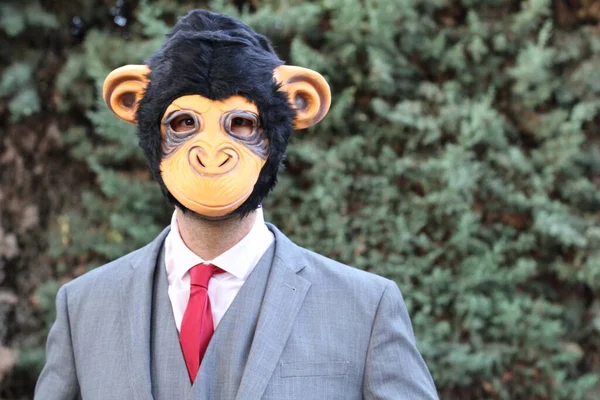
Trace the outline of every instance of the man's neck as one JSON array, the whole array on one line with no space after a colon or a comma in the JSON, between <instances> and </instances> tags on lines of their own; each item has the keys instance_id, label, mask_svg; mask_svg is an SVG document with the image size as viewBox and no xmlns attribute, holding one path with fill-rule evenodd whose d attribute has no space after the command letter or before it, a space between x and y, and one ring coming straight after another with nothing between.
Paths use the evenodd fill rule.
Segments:
<instances>
[{"instance_id":1,"label":"man's neck","mask_svg":"<svg viewBox=\"0 0 600 400\"><path fill-rule=\"evenodd\" d=\"M212 260L231 248L245 237L249 233L253 226L256 219L256 210L245 217L241 219L237 216L226 220L217 221L205 220L181 211L177 208L176 217L180 235L187 247L193 252L204 260Z\"/></svg>"}]
</instances>

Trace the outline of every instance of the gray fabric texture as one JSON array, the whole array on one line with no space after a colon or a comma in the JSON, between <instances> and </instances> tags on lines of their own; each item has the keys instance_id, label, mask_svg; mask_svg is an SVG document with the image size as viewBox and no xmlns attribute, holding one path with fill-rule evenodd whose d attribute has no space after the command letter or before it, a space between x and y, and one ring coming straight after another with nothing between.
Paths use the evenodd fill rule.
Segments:
<instances>
[{"instance_id":1,"label":"gray fabric texture","mask_svg":"<svg viewBox=\"0 0 600 400\"><path fill-rule=\"evenodd\" d=\"M168 294L168 285L163 246L163 250L159 255L155 272L152 301L150 336L150 363L152 391L155 400L164 399L184 399L190 396L191 390L191 384L179 340L179 333L176 327L171 304Z\"/></svg>"},{"instance_id":2,"label":"gray fabric texture","mask_svg":"<svg viewBox=\"0 0 600 400\"><path fill-rule=\"evenodd\" d=\"M296 399L367 399L414 400L438 398L430 373L416 347L411 324L402 296L395 283L387 279L343 265L295 245L273 226L268 224L276 239L249 277L215 331L194 385L190 387L168 298L161 251L168 228L147 246L86 274L63 286L57 296L57 318L48 337L46 364L37 383L35 399L46 400L136 399L140 400L185 399L219 400Z\"/></svg>"},{"instance_id":3,"label":"gray fabric texture","mask_svg":"<svg viewBox=\"0 0 600 400\"><path fill-rule=\"evenodd\" d=\"M207 349L192 389L192 399L196 400L221 399L235 399L243 376L255 334L258 318L274 256L274 245L271 245L259 261L249 276L217 327Z\"/></svg>"}]
</instances>

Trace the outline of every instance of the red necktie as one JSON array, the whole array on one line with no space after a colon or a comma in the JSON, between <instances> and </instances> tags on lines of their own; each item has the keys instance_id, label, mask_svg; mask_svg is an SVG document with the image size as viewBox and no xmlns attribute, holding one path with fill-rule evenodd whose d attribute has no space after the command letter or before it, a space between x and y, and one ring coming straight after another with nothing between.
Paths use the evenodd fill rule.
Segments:
<instances>
[{"instance_id":1,"label":"red necktie","mask_svg":"<svg viewBox=\"0 0 600 400\"><path fill-rule=\"evenodd\" d=\"M186 364L191 382L193 383L199 369L200 363L204 355L214 331L212 314L210 302L207 291L210 278L215 274L225 272L212 264L198 264L189 270L191 280L190 297L182 320L180 332L180 342Z\"/></svg>"}]
</instances>

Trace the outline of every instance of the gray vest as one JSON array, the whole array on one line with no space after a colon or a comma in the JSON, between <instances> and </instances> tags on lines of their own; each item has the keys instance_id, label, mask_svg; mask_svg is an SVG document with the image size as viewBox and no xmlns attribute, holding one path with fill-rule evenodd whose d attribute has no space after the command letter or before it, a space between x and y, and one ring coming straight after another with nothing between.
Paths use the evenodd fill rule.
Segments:
<instances>
[{"instance_id":1,"label":"gray vest","mask_svg":"<svg viewBox=\"0 0 600 400\"><path fill-rule=\"evenodd\" d=\"M206 400L213 399L226 400L235 398L252 343L261 306L274 255L274 245L270 245L242 287L217 327L203 359L195 383L191 385L179 341L179 336L176 326L168 293L168 284L163 250L159 255L154 277L151 320L150 358L152 383L152 391L155 400L201 399Z\"/></svg>"}]
</instances>

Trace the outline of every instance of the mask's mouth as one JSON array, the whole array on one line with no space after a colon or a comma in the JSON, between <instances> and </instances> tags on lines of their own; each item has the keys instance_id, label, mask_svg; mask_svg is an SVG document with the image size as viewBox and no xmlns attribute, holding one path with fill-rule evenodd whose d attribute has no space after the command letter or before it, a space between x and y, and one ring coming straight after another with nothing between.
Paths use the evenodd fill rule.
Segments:
<instances>
[{"instance_id":1,"label":"mask's mouth","mask_svg":"<svg viewBox=\"0 0 600 400\"><path fill-rule=\"evenodd\" d=\"M211 217L219 217L224 216L236 210L242 203L248 199L252 193L255 187L251 187L250 190L236 200L228 204L210 205L200 202L195 199L190 198L185 195L185 201L178 200L188 208L194 211L198 214L202 216ZM222 211L226 211L226 213L221 213Z\"/></svg>"}]
</instances>

